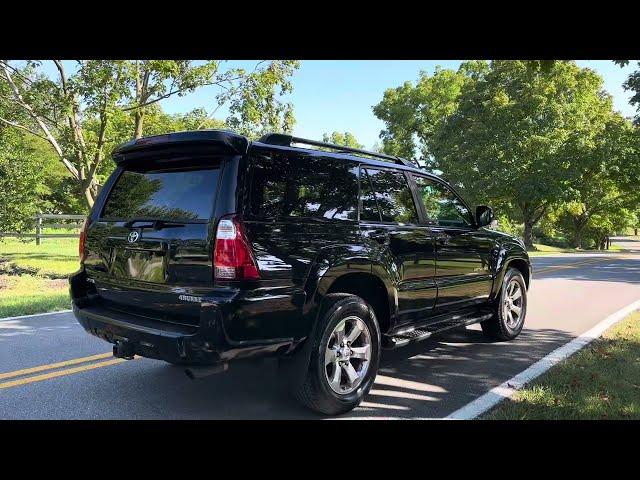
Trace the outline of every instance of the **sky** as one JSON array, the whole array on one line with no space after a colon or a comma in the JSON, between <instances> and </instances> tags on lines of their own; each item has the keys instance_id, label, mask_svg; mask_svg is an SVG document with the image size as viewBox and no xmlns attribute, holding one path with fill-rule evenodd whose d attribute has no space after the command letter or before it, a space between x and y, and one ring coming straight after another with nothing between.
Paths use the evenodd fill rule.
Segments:
<instances>
[{"instance_id":1,"label":"sky","mask_svg":"<svg viewBox=\"0 0 640 480\"><path fill-rule=\"evenodd\" d=\"M289 100L293 103L296 122L293 134L301 137L321 140L323 134L336 131L353 133L359 142L370 149L379 138L379 134L385 125L373 115L372 106L380 101L386 89L399 86L407 80L416 81L422 69L432 75L437 65L447 68L457 69L461 61L403 61L327 60L304 60L292 78L294 88ZM637 63L632 61L623 69L609 60L576 61L580 67L588 67L598 72L604 79L604 88L613 96L614 108L629 118L635 114L635 108L629 104L630 93L624 91L622 85L629 74L637 68ZM204 88L184 97L171 98L162 105L168 113L186 112L212 101L216 91ZM251 68L255 62L230 62L230 64ZM218 117L224 118L224 109L220 109Z\"/></svg>"},{"instance_id":2,"label":"sky","mask_svg":"<svg viewBox=\"0 0 640 480\"><path fill-rule=\"evenodd\" d=\"M370 149L379 139L379 134L384 125L373 115L372 106L380 101L386 89L396 87L407 81L415 81L423 70L432 75L437 65L456 70L462 61L456 60L446 61L366 60L304 60L292 77L293 91L288 100L293 103L296 122L293 133L299 137L321 140L323 134L335 131L348 131L355 135L356 139ZM637 68L637 61L631 61L625 68L621 68L610 60L578 61L578 65L596 70L604 79L604 88L612 95L615 109L629 117L635 115L635 108L628 103L631 94L624 91L622 85L629 74ZM162 102L163 109L169 113L184 113L203 106L210 112L215 106L215 96L217 92L216 87L203 87L195 92L181 97L172 97ZM253 69L257 61L229 61L228 66ZM223 120L226 116L226 108L220 108L215 117Z\"/></svg>"}]
</instances>

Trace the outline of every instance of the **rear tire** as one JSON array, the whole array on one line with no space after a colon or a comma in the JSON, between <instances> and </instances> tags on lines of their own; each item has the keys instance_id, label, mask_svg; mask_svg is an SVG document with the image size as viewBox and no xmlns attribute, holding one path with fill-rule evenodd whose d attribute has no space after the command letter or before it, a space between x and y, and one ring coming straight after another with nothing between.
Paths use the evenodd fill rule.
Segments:
<instances>
[{"instance_id":1,"label":"rear tire","mask_svg":"<svg viewBox=\"0 0 640 480\"><path fill-rule=\"evenodd\" d=\"M380 351L380 330L373 310L368 303L358 296L345 294L329 294L326 299L326 305L309 341L313 342L309 366L304 381L299 385L292 388L292 393L297 400L310 409L326 415L336 415L348 412L358 406L373 384L378 370Z\"/></svg>"},{"instance_id":2,"label":"rear tire","mask_svg":"<svg viewBox=\"0 0 640 480\"><path fill-rule=\"evenodd\" d=\"M506 273L501 288L500 296L496 301L494 307L494 316L490 319L480 323L484 334L493 340L504 341L515 339L520 333L523 327L526 316L527 300L527 293L526 284L520 271L514 268L509 268Z\"/></svg>"}]
</instances>

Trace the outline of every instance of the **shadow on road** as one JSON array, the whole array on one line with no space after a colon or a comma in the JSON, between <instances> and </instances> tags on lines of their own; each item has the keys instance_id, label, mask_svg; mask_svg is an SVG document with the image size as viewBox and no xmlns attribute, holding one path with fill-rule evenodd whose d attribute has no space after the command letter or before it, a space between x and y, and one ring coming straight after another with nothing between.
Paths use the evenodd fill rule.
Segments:
<instances>
[{"instance_id":1,"label":"shadow on road","mask_svg":"<svg viewBox=\"0 0 640 480\"><path fill-rule=\"evenodd\" d=\"M478 330L467 329L448 333L437 338L392 351L383 352L379 374L371 391L360 408L342 417L442 417L495 386L495 378L507 378L529 366L532 362L573 338L565 332L554 330L525 331L516 341L507 343L489 343ZM146 362L144 373L137 368L131 370L131 375L135 375L135 383L126 371L110 377L109 382L93 388L107 389L112 392L93 391L92 395L113 395L113 390L127 392L120 397L118 410L126 418L152 418L157 416L187 419L206 419L223 418L250 419L259 418L284 419L323 418L300 406L288 395L278 374L276 361L270 360L260 363L235 365L226 373L194 381L187 379L182 369L149 360L140 360L131 363ZM459 384L465 385L465 389L460 392ZM476 344L476 348L468 348L469 344Z\"/></svg>"},{"instance_id":2,"label":"shadow on road","mask_svg":"<svg viewBox=\"0 0 640 480\"><path fill-rule=\"evenodd\" d=\"M599 262L576 267L554 270L546 273L542 271L537 278L534 270L534 281L546 279L559 279L589 281L618 282L623 283L640 284L640 258L626 258L622 259L614 258L609 259L604 259Z\"/></svg>"}]
</instances>

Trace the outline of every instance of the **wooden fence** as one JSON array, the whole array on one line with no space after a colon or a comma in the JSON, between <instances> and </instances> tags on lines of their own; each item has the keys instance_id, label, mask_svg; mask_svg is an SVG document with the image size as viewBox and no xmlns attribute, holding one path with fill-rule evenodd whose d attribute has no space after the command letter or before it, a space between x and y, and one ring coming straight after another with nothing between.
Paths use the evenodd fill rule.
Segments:
<instances>
[{"instance_id":1,"label":"wooden fence","mask_svg":"<svg viewBox=\"0 0 640 480\"><path fill-rule=\"evenodd\" d=\"M82 215L52 214L36 214L34 218L35 220L35 233L0 232L1 237L36 238L36 245L40 245L40 241L44 238L79 238L79 233L64 233L56 234L48 233L46 234L42 233L44 228L51 229L80 229L86 216ZM71 220L74 222L66 223L48 223L47 220Z\"/></svg>"}]
</instances>

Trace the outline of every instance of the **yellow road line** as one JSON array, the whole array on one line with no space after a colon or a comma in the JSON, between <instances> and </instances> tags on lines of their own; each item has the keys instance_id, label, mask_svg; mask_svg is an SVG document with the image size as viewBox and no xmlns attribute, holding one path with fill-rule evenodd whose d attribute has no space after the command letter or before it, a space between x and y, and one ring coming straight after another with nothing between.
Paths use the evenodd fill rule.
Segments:
<instances>
[{"instance_id":1,"label":"yellow road line","mask_svg":"<svg viewBox=\"0 0 640 480\"><path fill-rule=\"evenodd\" d=\"M540 270L534 270L533 273L535 274L546 273L552 271L580 266L597 263L609 260L611 260L611 257L607 258L602 258L592 259L570 264L566 264L544 268Z\"/></svg>"},{"instance_id":2,"label":"yellow road line","mask_svg":"<svg viewBox=\"0 0 640 480\"><path fill-rule=\"evenodd\" d=\"M81 372L113 365L127 361L127 360L119 358L104 361L57 371L10 381L0 383L0 389L4 389L26 384L42 381L57 377L69 375Z\"/></svg>"},{"instance_id":3,"label":"yellow road line","mask_svg":"<svg viewBox=\"0 0 640 480\"><path fill-rule=\"evenodd\" d=\"M34 367L0 374L0 380L26 375L39 372L78 364L112 357L112 353L105 353L86 357L78 358L60 362L38 366Z\"/></svg>"}]
</instances>

